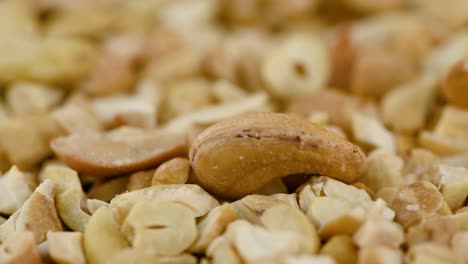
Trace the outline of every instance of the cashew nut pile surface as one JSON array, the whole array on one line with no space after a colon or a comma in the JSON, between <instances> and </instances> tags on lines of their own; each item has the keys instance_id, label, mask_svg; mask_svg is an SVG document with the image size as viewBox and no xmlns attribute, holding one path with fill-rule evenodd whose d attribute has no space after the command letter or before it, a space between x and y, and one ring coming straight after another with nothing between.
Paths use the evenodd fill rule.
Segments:
<instances>
[{"instance_id":1,"label":"cashew nut pile surface","mask_svg":"<svg viewBox=\"0 0 468 264\"><path fill-rule=\"evenodd\" d=\"M468 0L161 0L0 0L0 264L47 263L74 264L355 264L468 264Z\"/></svg>"}]
</instances>

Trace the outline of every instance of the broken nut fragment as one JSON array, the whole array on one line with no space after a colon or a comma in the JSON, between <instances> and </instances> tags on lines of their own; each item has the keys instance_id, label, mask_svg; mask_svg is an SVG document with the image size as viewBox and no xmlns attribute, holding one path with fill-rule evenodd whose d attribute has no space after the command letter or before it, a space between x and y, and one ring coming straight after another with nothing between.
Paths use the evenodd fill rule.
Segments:
<instances>
[{"instance_id":1,"label":"broken nut fragment","mask_svg":"<svg viewBox=\"0 0 468 264\"><path fill-rule=\"evenodd\" d=\"M14 213L18 209L22 206L25 201L26 201L33 191L32 187L29 180L27 179L26 175L21 172L15 165L10 170L0 177L0 213L10 215Z\"/></svg>"},{"instance_id":2,"label":"broken nut fragment","mask_svg":"<svg viewBox=\"0 0 468 264\"><path fill-rule=\"evenodd\" d=\"M453 104L461 107L468 108L468 91L466 88L468 85L468 56L467 58L462 59L453 65L445 77L443 82L442 89L443 94L448 101Z\"/></svg>"},{"instance_id":3,"label":"broken nut fragment","mask_svg":"<svg viewBox=\"0 0 468 264\"><path fill-rule=\"evenodd\" d=\"M77 171L103 177L127 173L154 166L172 157L176 156L185 152L185 140L184 135L171 132L156 130L144 130L123 127L105 134L89 134L83 135L77 134L55 139L51 144L52 148L58 157L68 165Z\"/></svg>"},{"instance_id":4,"label":"broken nut fragment","mask_svg":"<svg viewBox=\"0 0 468 264\"><path fill-rule=\"evenodd\" d=\"M25 263L36 264L41 264L42 262L38 251L36 245L34 238L34 234L31 232L16 232L2 244L0 246L0 262L7 264Z\"/></svg>"},{"instance_id":5,"label":"broken nut fragment","mask_svg":"<svg viewBox=\"0 0 468 264\"><path fill-rule=\"evenodd\" d=\"M79 232L49 232L47 235L48 247L50 256L53 261L58 263L77 264L86 264L82 244L83 234Z\"/></svg>"},{"instance_id":6,"label":"broken nut fragment","mask_svg":"<svg viewBox=\"0 0 468 264\"><path fill-rule=\"evenodd\" d=\"M152 251L159 255L176 255L180 254L190 247L197 237L197 231L195 218L190 208L175 202L155 201L143 201L138 203L133 207L122 226L121 231L128 241L131 241L134 248L144 248Z\"/></svg>"},{"instance_id":7,"label":"broken nut fragment","mask_svg":"<svg viewBox=\"0 0 468 264\"><path fill-rule=\"evenodd\" d=\"M156 170L151 181L151 185L162 184L182 184L186 183L189 177L190 163L186 158L174 158L161 164Z\"/></svg>"},{"instance_id":8,"label":"broken nut fragment","mask_svg":"<svg viewBox=\"0 0 468 264\"><path fill-rule=\"evenodd\" d=\"M314 124L282 114L270 113L253 113L219 122L204 131L195 141L190 150L190 160L201 186L209 191L226 198L232 198L241 197L255 191L272 179L294 174L305 173L327 175L346 182L352 182L361 176L366 169L366 162L364 154L358 147Z\"/></svg>"}]
</instances>

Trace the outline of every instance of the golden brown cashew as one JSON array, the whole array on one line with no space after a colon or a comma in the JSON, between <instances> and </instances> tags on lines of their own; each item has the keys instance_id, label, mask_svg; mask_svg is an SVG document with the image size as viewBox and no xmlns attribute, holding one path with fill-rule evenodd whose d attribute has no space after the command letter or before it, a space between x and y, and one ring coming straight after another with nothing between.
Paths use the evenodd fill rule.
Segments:
<instances>
[{"instance_id":1,"label":"golden brown cashew","mask_svg":"<svg viewBox=\"0 0 468 264\"><path fill-rule=\"evenodd\" d=\"M314 124L282 114L268 113L252 113L222 121L205 130L194 142L190 150L190 160L201 186L213 193L226 198L232 198L241 197L255 191L271 180L277 178L293 174L305 173L327 175L347 183L352 182L359 178L367 168L365 155L358 147Z\"/></svg>"}]
</instances>

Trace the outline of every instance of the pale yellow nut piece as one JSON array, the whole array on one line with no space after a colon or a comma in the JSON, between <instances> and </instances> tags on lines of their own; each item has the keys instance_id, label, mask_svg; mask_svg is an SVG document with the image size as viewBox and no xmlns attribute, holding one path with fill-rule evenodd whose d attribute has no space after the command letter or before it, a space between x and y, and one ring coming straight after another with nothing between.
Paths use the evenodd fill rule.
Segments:
<instances>
[{"instance_id":1,"label":"pale yellow nut piece","mask_svg":"<svg viewBox=\"0 0 468 264\"><path fill-rule=\"evenodd\" d=\"M166 128L171 131L186 132L192 125L210 125L217 122L231 117L250 112L267 111L269 110L268 101L268 96L264 93L258 93L247 96L243 99L232 102L209 106L194 112L176 118L167 123Z\"/></svg>"},{"instance_id":2,"label":"pale yellow nut piece","mask_svg":"<svg viewBox=\"0 0 468 264\"><path fill-rule=\"evenodd\" d=\"M453 250L465 263L468 262L468 253L466 249L466 245L468 244L468 231L463 231L465 232L460 232L454 235L451 242L452 248Z\"/></svg>"},{"instance_id":3,"label":"pale yellow nut piece","mask_svg":"<svg viewBox=\"0 0 468 264\"><path fill-rule=\"evenodd\" d=\"M0 213L8 215L12 214L23 205L23 204L33 192L33 187L30 182L26 175L21 172L15 165L11 169L1 176L0 177Z\"/></svg>"},{"instance_id":4,"label":"pale yellow nut piece","mask_svg":"<svg viewBox=\"0 0 468 264\"><path fill-rule=\"evenodd\" d=\"M105 206L103 207L108 207L109 205L110 204L106 202L101 200L95 199L88 199L87 198L86 203L87 208L91 215L95 213L99 208Z\"/></svg>"},{"instance_id":5,"label":"pale yellow nut piece","mask_svg":"<svg viewBox=\"0 0 468 264\"><path fill-rule=\"evenodd\" d=\"M246 97L249 94L244 90L240 88L240 87L229 81L224 79L221 79L216 81L213 85L213 95L218 101L223 102L231 102L235 101L240 100Z\"/></svg>"},{"instance_id":6,"label":"pale yellow nut piece","mask_svg":"<svg viewBox=\"0 0 468 264\"><path fill-rule=\"evenodd\" d=\"M401 188L391 205L391 208L396 212L396 221L406 228L407 227L423 218L433 215L440 209L443 203L443 196L433 184L427 181L418 181Z\"/></svg>"},{"instance_id":7,"label":"pale yellow nut piece","mask_svg":"<svg viewBox=\"0 0 468 264\"><path fill-rule=\"evenodd\" d=\"M191 210L186 206L175 202L155 201L143 201L136 204L129 213L121 228L122 233L134 248L143 248L153 251L159 255L176 255L180 254L189 248L196 239L197 235L197 230L195 218Z\"/></svg>"},{"instance_id":8,"label":"pale yellow nut piece","mask_svg":"<svg viewBox=\"0 0 468 264\"><path fill-rule=\"evenodd\" d=\"M336 197L344 199L356 205L360 205L371 202L372 200L368 193L364 190L356 188L355 186L349 185L334 179L327 177L323 176L321 177L310 179L314 186L312 188L316 187L318 191L320 187L321 187L324 195L328 197Z\"/></svg>"},{"instance_id":9,"label":"pale yellow nut piece","mask_svg":"<svg viewBox=\"0 0 468 264\"><path fill-rule=\"evenodd\" d=\"M442 158L441 162L444 164L451 166L458 167L464 167L468 169L468 154L460 154L456 155L453 155Z\"/></svg>"},{"instance_id":10,"label":"pale yellow nut piece","mask_svg":"<svg viewBox=\"0 0 468 264\"><path fill-rule=\"evenodd\" d=\"M450 70L444 79L442 86L442 91L446 99L452 104L462 107L467 108L468 106L468 102L466 98L468 98L468 94L466 90L466 86L468 85L468 57L465 57L452 66Z\"/></svg>"},{"instance_id":11,"label":"pale yellow nut piece","mask_svg":"<svg viewBox=\"0 0 468 264\"><path fill-rule=\"evenodd\" d=\"M22 2L11 2L2 2L0 6L0 34L3 36L8 36L20 34L34 34L38 33L39 26L36 17L35 17L33 8L29 4Z\"/></svg>"},{"instance_id":12,"label":"pale yellow nut piece","mask_svg":"<svg viewBox=\"0 0 468 264\"><path fill-rule=\"evenodd\" d=\"M4 241L0 247L0 262L6 264L28 263L33 264L41 264L42 262L41 258L37 249L35 240L33 232L15 232L8 240Z\"/></svg>"},{"instance_id":13,"label":"pale yellow nut piece","mask_svg":"<svg viewBox=\"0 0 468 264\"><path fill-rule=\"evenodd\" d=\"M50 140L62 134L62 130L50 114L46 113L41 114L30 115L13 119L10 119L0 125L0 145L7 158L11 163L16 165L21 169L33 167L46 158L52 153L49 144Z\"/></svg>"},{"instance_id":14,"label":"pale yellow nut piece","mask_svg":"<svg viewBox=\"0 0 468 264\"><path fill-rule=\"evenodd\" d=\"M371 245L360 249L358 256L357 263L360 264L398 264L402 263L403 253L400 249L394 249L382 246L375 246Z\"/></svg>"},{"instance_id":15,"label":"pale yellow nut piece","mask_svg":"<svg viewBox=\"0 0 468 264\"><path fill-rule=\"evenodd\" d=\"M53 182L55 186L56 196L56 202L57 210L62 220L68 227L74 231L84 232L86 225L91 216L82 210L81 205L85 198L85 195L82 189L80 180L77 173L71 169L64 167L51 165L46 167L44 170L44 178Z\"/></svg>"},{"instance_id":16,"label":"pale yellow nut piece","mask_svg":"<svg viewBox=\"0 0 468 264\"><path fill-rule=\"evenodd\" d=\"M383 217L383 211L387 204L379 198L370 209L367 218L354 235L353 238L354 242L361 248L371 246L382 246L395 249L398 249L405 240L405 236L403 228L398 224Z\"/></svg>"},{"instance_id":17,"label":"pale yellow nut piece","mask_svg":"<svg viewBox=\"0 0 468 264\"><path fill-rule=\"evenodd\" d=\"M354 113L352 116L352 129L353 135L356 141L366 146L373 148L382 148L387 149L391 151L396 151L396 146L395 139L392 133L386 129L384 125L377 118L368 116L364 114L358 113Z\"/></svg>"},{"instance_id":18,"label":"pale yellow nut piece","mask_svg":"<svg viewBox=\"0 0 468 264\"><path fill-rule=\"evenodd\" d=\"M121 251L116 254L105 263L112 264L197 264L197 258L190 254L184 253L179 255L167 256L160 255L156 254L156 252L138 248L133 248L129 249L125 249Z\"/></svg>"},{"instance_id":19,"label":"pale yellow nut piece","mask_svg":"<svg viewBox=\"0 0 468 264\"><path fill-rule=\"evenodd\" d=\"M83 238L83 234L79 232L48 232L47 235L49 254L51 258L55 263L66 264L82 264L86 263L82 245Z\"/></svg>"},{"instance_id":20,"label":"pale yellow nut piece","mask_svg":"<svg viewBox=\"0 0 468 264\"><path fill-rule=\"evenodd\" d=\"M324 126L328 124L329 120L329 116L327 112L318 111L314 111L310 113L307 118L309 121L318 125Z\"/></svg>"},{"instance_id":21,"label":"pale yellow nut piece","mask_svg":"<svg viewBox=\"0 0 468 264\"><path fill-rule=\"evenodd\" d=\"M50 145L60 160L79 172L86 173L96 176L105 177L132 172L154 166L168 159L181 154L185 152L186 142L184 135L162 130L145 130L137 128L123 127L105 133L83 134L75 134L65 137L56 138Z\"/></svg>"},{"instance_id":22,"label":"pale yellow nut piece","mask_svg":"<svg viewBox=\"0 0 468 264\"><path fill-rule=\"evenodd\" d=\"M391 205L393 201L397 195L399 191L399 189L395 187L386 187L379 190L376 195L380 198L384 200L387 204Z\"/></svg>"},{"instance_id":23,"label":"pale yellow nut piece","mask_svg":"<svg viewBox=\"0 0 468 264\"><path fill-rule=\"evenodd\" d=\"M255 194L260 195L272 195L280 193L288 193L287 187L285 185L282 180L283 179L273 179L273 180L267 183L259 189L258 188L255 192Z\"/></svg>"},{"instance_id":24,"label":"pale yellow nut piece","mask_svg":"<svg viewBox=\"0 0 468 264\"><path fill-rule=\"evenodd\" d=\"M359 180L371 189L376 192L380 191L383 188L399 187L403 180L402 170L403 166L403 160L397 155L387 149L377 149L369 154L367 159L368 168L363 177Z\"/></svg>"},{"instance_id":25,"label":"pale yellow nut piece","mask_svg":"<svg viewBox=\"0 0 468 264\"><path fill-rule=\"evenodd\" d=\"M185 184L189 177L190 166L190 162L185 158L181 158L177 157L163 163L158 167L154 173L151 183L151 185L164 184Z\"/></svg>"},{"instance_id":26,"label":"pale yellow nut piece","mask_svg":"<svg viewBox=\"0 0 468 264\"><path fill-rule=\"evenodd\" d=\"M253 192L273 179L295 174L307 173L323 175L327 175L345 182L352 182L356 180L363 174L367 167L364 154L358 147L315 124L283 114L263 112L247 114L219 122L205 130L192 144L189 155L190 160L200 185L209 191L226 198L238 198Z\"/></svg>"},{"instance_id":27,"label":"pale yellow nut piece","mask_svg":"<svg viewBox=\"0 0 468 264\"><path fill-rule=\"evenodd\" d=\"M15 115L24 115L44 112L50 109L57 104L62 99L63 93L61 90L39 84L28 82L21 82L21 81L13 84L7 88L5 96L7 104L11 112Z\"/></svg>"},{"instance_id":28,"label":"pale yellow nut piece","mask_svg":"<svg viewBox=\"0 0 468 264\"><path fill-rule=\"evenodd\" d=\"M197 221L198 237L194 244L190 247L190 251L196 253L201 253L205 252L209 245L218 237L225 231L226 226L237 218L236 213L231 204L226 203L217 207L213 209L204 216Z\"/></svg>"},{"instance_id":29,"label":"pale yellow nut piece","mask_svg":"<svg viewBox=\"0 0 468 264\"><path fill-rule=\"evenodd\" d=\"M274 95L284 99L307 94L320 90L328 80L330 73L330 67L325 47L319 38L312 35L294 35L286 38L282 44L275 48L267 54L261 66L261 71L262 77L268 88Z\"/></svg>"},{"instance_id":30,"label":"pale yellow nut piece","mask_svg":"<svg viewBox=\"0 0 468 264\"><path fill-rule=\"evenodd\" d=\"M241 199L236 201L231 204L236 212L238 218L243 219L255 224L261 224L260 217L261 213L267 209L277 204L285 204L293 207L298 209L298 205L296 199L296 194L275 194L270 196L258 195L248 195Z\"/></svg>"},{"instance_id":31,"label":"pale yellow nut piece","mask_svg":"<svg viewBox=\"0 0 468 264\"><path fill-rule=\"evenodd\" d=\"M187 206L192 212L195 217L203 216L212 209L219 205L219 202L199 186L192 184L181 184L179 185L157 185L142 189L129 192L116 196L111 202L109 207L112 211L114 217L119 224L122 224L133 206L139 202L152 200L163 201L177 202Z\"/></svg>"},{"instance_id":32,"label":"pale yellow nut piece","mask_svg":"<svg viewBox=\"0 0 468 264\"><path fill-rule=\"evenodd\" d=\"M453 167L449 166L441 165L439 171L442 174L440 183L441 185L440 190L445 200L452 211L455 211L463 206L468 195L468 170L462 167Z\"/></svg>"},{"instance_id":33,"label":"pale yellow nut piece","mask_svg":"<svg viewBox=\"0 0 468 264\"><path fill-rule=\"evenodd\" d=\"M118 95L103 97L99 97L91 101L92 108L99 118L101 122L110 126L115 125L126 125L134 127L147 128L155 128L157 119L156 114L156 108L150 98L145 98L137 94L131 95L122 95L118 94Z\"/></svg>"},{"instance_id":34,"label":"pale yellow nut piece","mask_svg":"<svg viewBox=\"0 0 468 264\"><path fill-rule=\"evenodd\" d=\"M99 180L94 183L92 187L87 193L87 197L93 199L97 199L102 200L108 202L118 195L126 191L126 188L129 181L129 176L120 176L122 177L117 177L107 180L99 181Z\"/></svg>"},{"instance_id":35,"label":"pale yellow nut piece","mask_svg":"<svg viewBox=\"0 0 468 264\"><path fill-rule=\"evenodd\" d=\"M453 155L460 154L468 152L468 145L466 141L456 140L449 138L443 137L427 131L422 131L419 135L418 142L420 146L433 152L440 155Z\"/></svg>"},{"instance_id":36,"label":"pale yellow nut piece","mask_svg":"<svg viewBox=\"0 0 468 264\"><path fill-rule=\"evenodd\" d=\"M406 244L410 247L420 243L429 242L433 242L450 247L450 244L453 237L459 230L459 224L456 218L436 215L430 217L422 219L420 223L416 225L411 226L407 231L406 240Z\"/></svg>"},{"instance_id":37,"label":"pale yellow nut piece","mask_svg":"<svg viewBox=\"0 0 468 264\"><path fill-rule=\"evenodd\" d=\"M458 210L455 214L448 216L444 216L455 221L460 229L460 230L464 231L468 231L468 213L465 209L465 211L461 210L463 211Z\"/></svg>"},{"instance_id":38,"label":"pale yellow nut piece","mask_svg":"<svg viewBox=\"0 0 468 264\"><path fill-rule=\"evenodd\" d=\"M92 264L98 264L105 263L119 252L129 247L128 241L125 238L119 231L119 227L112 217L110 209L101 206L93 215L89 221L84 232L83 243L84 252L86 257L86 262Z\"/></svg>"},{"instance_id":39,"label":"pale yellow nut piece","mask_svg":"<svg viewBox=\"0 0 468 264\"><path fill-rule=\"evenodd\" d=\"M360 12L367 13L376 13L391 10L403 6L404 2L403 0L390 0L380 1L376 2L371 0L346 0L342 2L349 7Z\"/></svg>"},{"instance_id":40,"label":"pale yellow nut piece","mask_svg":"<svg viewBox=\"0 0 468 264\"><path fill-rule=\"evenodd\" d=\"M298 203L300 208L303 212L307 213L309 206L310 203L316 198L320 196L320 193L321 187L314 189L311 187L314 186L310 184L306 184L299 188L298 195Z\"/></svg>"},{"instance_id":41,"label":"pale yellow nut piece","mask_svg":"<svg viewBox=\"0 0 468 264\"><path fill-rule=\"evenodd\" d=\"M60 107L55 109L53 112L53 117L66 132L70 134L77 133L85 133L103 131L103 125L100 119L99 120L90 103L84 96L77 96L72 98L65 103Z\"/></svg>"},{"instance_id":42,"label":"pale yellow nut piece","mask_svg":"<svg viewBox=\"0 0 468 264\"><path fill-rule=\"evenodd\" d=\"M311 254L316 253L320 245L320 239L314 226L304 213L302 213L299 209L283 204L277 204L265 210L260 218L260 222L269 230L279 230L296 232L298 234L302 237L303 249L305 253Z\"/></svg>"},{"instance_id":43,"label":"pale yellow nut piece","mask_svg":"<svg viewBox=\"0 0 468 264\"><path fill-rule=\"evenodd\" d=\"M333 259L332 257L319 255L302 255L298 256L290 255L285 255L287 256L274 257L270 257L250 262L248 263L257 264L334 264L336 263Z\"/></svg>"},{"instance_id":44,"label":"pale yellow nut piece","mask_svg":"<svg viewBox=\"0 0 468 264\"><path fill-rule=\"evenodd\" d=\"M128 191L132 191L145 188L151 186L152 179L154 174L155 170L148 170L146 171L139 171L134 173L130 175L128 183L126 188Z\"/></svg>"},{"instance_id":45,"label":"pale yellow nut piece","mask_svg":"<svg viewBox=\"0 0 468 264\"><path fill-rule=\"evenodd\" d=\"M336 264L354 264L357 260L358 248L355 246L351 237L346 235L338 235L330 238L321 248L319 252L321 254L331 256L334 260Z\"/></svg>"},{"instance_id":46,"label":"pale yellow nut piece","mask_svg":"<svg viewBox=\"0 0 468 264\"><path fill-rule=\"evenodd\" d=\"M433 100L435 99L435 94L434 89L436 82L432 76L423 76L415 80L401 85L385 95L380 106L380 111L383 122L396 131L402 131L413 132L423 128Z\"/></svg>"},{"instance_id":47,"label":"pale yellow nut piece","mask_svg":"<svg viewBox=\"0 0 468 264\"><path fill-rule=\"evenodd\" d=\"M243 263L238 253L234 248L230 241L227 238L225 234L216 238L208 247L206 251L206 255L211 259L211 263L216 264L239 264Z\"/></svg>"},{"instance_id":48,"label":"pale yellow nut piece","mask_svg":"<svg viewBox=\"0 0 468 264\"><path fill-rule=\"evenodd\" d=\"M440 162L439 157L432 152L426 149L418 148L413 148L409 153L406 159L402 172L404 176L404 182L407 184L420 180L426 180L431 182L435 185L438 186L440 182L440 174L438 171Z\"/></svg>"},{"instance_id":49,"label":"pale yellow nut piece","mask_svg":"<svg viewBox=\"0 0 468 264\"><path fill-rule=\"evenodd\" d=\"M280 256L286 254L296 254L305 253L303 250L301 236L294 232L279 230L268 230L258 226L255 226L244 220L237 220L229 225L226 231L226 235L229 240L234 246L245 261L248 262L258 260L267 257Z\"/></svg>"},{"instance_id":50,"label":"pale yellow nut piece","mask_svg":"<svg viewBox=\"0 0 468 264\"><path fill-rule=\"evenodd\" d=\"M31 231L34 235L35 243L40 243L46 240L46 233L49 231L62 231L62 226L57 214L54 197L54 182L47 180L38 186L28 199L24 203L14 214L9 217L7 221L0 225L0 241L4 242L13 236L15 236L15 232Z\"/></svg>"},{"instance_id":51,"label":"pale yellow nut piece","mask_svg":"<svg viewBox=\"0 0 468 264\"><path fill-rule=\"evenodd\" d=\"M459 264L463 263L460 257L454 254L453 250L449 248L435 243L428 242L424 243L418 244L410 248L406 254L405 259L405 263L418 264L424 264L428 263L441 264L446 263L455 264Z\"/></svg>"}]
</instances>

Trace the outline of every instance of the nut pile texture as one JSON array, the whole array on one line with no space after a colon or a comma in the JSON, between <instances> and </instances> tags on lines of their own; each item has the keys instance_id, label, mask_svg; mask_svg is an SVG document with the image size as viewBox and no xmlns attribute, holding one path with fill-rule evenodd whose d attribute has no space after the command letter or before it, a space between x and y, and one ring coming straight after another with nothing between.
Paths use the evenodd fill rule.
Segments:
<instances>
[{"instance_id":1,"label":"nut pile texture","mask_svg":"<svg viewBox=\"0 0 468 264\"><path fill-rule=\"evenodd\" d=\"M199 0L0 0L0 264L32 263L103 264L129 263L148 264L355 264L468 264L468 0L459 0Z\"/></svg>"}]
</instances>

